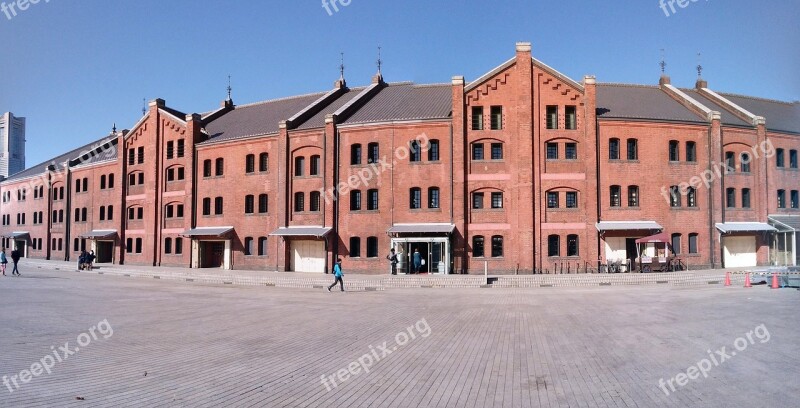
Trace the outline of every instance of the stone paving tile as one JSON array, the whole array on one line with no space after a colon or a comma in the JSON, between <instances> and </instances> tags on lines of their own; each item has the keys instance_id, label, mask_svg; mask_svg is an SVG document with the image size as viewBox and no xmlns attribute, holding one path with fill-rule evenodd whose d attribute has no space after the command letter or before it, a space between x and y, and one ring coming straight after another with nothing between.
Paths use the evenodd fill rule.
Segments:
<instances>
[{"instance_id":1,"label":"stone paving tile","mask_svg":"<svg viewBox=\"0 0 800 408\"><path fill-rule=\"evenodd\" d=\"M77 337L106 318L115 332L107 339L100 338L11 393L0 387L0 407L217 407L655 407L794 407L800 387L798 343L800 335L796 314L800 291L790 289L653 286L624 286L583 288L431 289L405 289L396 291L332 293L319 289L283 289L274 287L179 283L171 280L114 278L45 268L25 270L22 278L0 277L0 375L15 375L68 341L74 348ZM708 356L707 349L732 348L734 340L762 323L770 330L770 342L757 343L668 396L658 388L659 378L669 379ZM432 335L415 339L328 392L319 376L331 376L384 342L392 347L396 335L424 318Z\"/></svg>"}]
</instances>

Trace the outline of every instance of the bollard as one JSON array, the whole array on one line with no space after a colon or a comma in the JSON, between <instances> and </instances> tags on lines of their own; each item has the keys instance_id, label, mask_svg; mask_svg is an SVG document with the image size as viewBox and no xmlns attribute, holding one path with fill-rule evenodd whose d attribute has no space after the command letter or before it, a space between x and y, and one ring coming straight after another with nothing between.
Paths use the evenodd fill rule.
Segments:
<instances>
[{"instance_id":1,"label":"bollard","mask_svg":"<svg viewBox=\"0 0 800 408\"><path fill-rule=\"evenodd\" d=\"M750 277L750 272L746 273L745 282L744 288L748 288L752 287Z\"/></svg>"},{"instance_id":2,"label":"bollard","mask_svg":"<svg viewBox=\"0 0 800 408\"><path fill-rule=\"evenodd\" d=\"M772 277L772 282L771 289L779 289L780 287L778 280L778 274L777 272L773 272Z\"/></svg>"},{"instance_id":3,"label":"bollard","mask_svg":"<svg viewBox=\"0 0 800 408\"><path fill-rule=\"evenodd\" d=\"M726 273L725 282L724 286L727 287L731 286L731 275L729 271L727 272Z\"/></svg>"}]
</instances>

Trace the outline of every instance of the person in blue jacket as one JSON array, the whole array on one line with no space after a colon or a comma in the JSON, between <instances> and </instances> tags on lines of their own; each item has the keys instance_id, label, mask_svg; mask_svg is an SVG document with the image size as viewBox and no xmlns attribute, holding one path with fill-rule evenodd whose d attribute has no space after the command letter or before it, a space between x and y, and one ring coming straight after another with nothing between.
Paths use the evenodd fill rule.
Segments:
<instances>
[{"instance_id":1,"label":"person in blue jacket","mask_svg":"<svg viewBox=\"0 0 800 408\"><path fill-rule=\"evenodd\" d=\"M329 293L333 287L335 287L338 282L340 285L341 291L344 292L343 279L343 273L341 265L342 263L342 259L338 258L336 263L333 268L335 279L334 283L327 288Z\"/></svg>"}]
</instances>

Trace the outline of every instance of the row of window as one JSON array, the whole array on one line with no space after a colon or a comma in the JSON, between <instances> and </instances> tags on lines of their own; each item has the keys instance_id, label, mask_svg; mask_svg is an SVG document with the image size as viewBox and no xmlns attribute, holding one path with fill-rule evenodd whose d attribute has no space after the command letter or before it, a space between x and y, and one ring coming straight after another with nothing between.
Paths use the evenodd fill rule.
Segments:
<instances>
[{"instance_id":1,"label":"row of window","mask_svg":"<svg viewBox=\"0 0 800 408\"><path fill-rule=\"evenodd\" d=\"M551 192L547 192L547 209L554 209L561 208L560 197L561 193L553 191ZM578 208L578 196L577 192L568 191L564 193L565 197L565 208L573 209Z\"/></svg>"},{"instance_id":2,"label":"row of window","mask_svg":"<svg viewBox=\"0 0 800 408\"><path fill-rule=\"evenodd\" d=\"M491 201L490 208L495 209L502 209L504 205L503 204L503 192L491 192L490 195ZM485 192L476 192L472 194L472 209L481 209L485 208L484 204L485 198Z\"/></svg>"},{"instance_id":3,"label":"row of window","mask_svg":"<svg viewBox=\"0 0 800 408\"><path fill-rule=\"evenodd\" d=\"M128 165L143 164L144 162L144 147L138 147L136 150L132 149L128 149Z\"/></svg>"},{"instance_id":4,"label":"row of window","mask_svg":"<svg viewBox=\"0 0 800 408\"><path fill-rule=\"evenodd\" d=\"M485 237L480 235L476 236L473 236L472 243L472 251L473 257L480 258L485 257ZM497 235L491 237L491 249L490 256L493 258L499 258L504 256L503 245L504 245L502 236Z\"/></svg>"},{"instance_id":5,"label":"row of window","mask_svg":"<svg viewBox=\"0 0 800 408\"><path fill-rule=\"evenodd\" d=\"M548 235L548 257L558 257L562 256L561 247L561 235ZM566 235L566 257L579 257L579 237L575 234Z\"/></svg>"},{"instance_id":6,"label":"row of window","mask_svg":"<svg viewBox=\"0 0 800 408\"><path fill-rule=\"evenodd\" d=\"M471 120L471 130L485 130L485 125L484 106L473 106L471 110L472 115ZM503 130L503 106L490 106L490 121L489 125L491 130Z\"/></svg>"},{"instance_id":7,"label":"row of window","mask_svg":"<svg viewBox=\"0 0 800 408\"><path fill-rule=\"evenodd\" d=\"M256 169L256 159L254 154L249 154L246 156L245 167L245 173L250 174L255 173ZM268 153L262 153L259 155L258 170L260 172L268 172L269 158Z\"/></svg>"},{"instance_id":8,"label":"row of window","mask_svg":"<svg viewBox=\"0 0 800 408\"><path fill-rule=\"evenodd\" d=\"M776 148L776 166L779 168L785 168L785 150L782 148ZM798 151L793 149L789 151L789 167L793 169L798 169Z\"/></svg>"},{"instance_id":9,"label":"row of window","mask_svg":"<svg viewBox=\"0 0 800 408\"><path fill-rule=\"evenodd\" d=\"M487 160L485 152L485 147L484 143L472 143L472 160L479 161L483 160ZM504 156L503 151L503 143L490 143L489 146L490 150L490 154L488 159L493 160L502 160Z\"/></svg>"},{"instance_id":10,"label":"row of window","mask_svg":"<svg viewBox=\"0 0 800 408\"><path fill-rule=\"evenodd\" d=\"M358 258L362 257L361 246L361 237L351 237L349 241L349 256L352 258ZM366 240L366 258L378 258L378 237L368 237Z\"/></svg>"},{"instance_id":11,"label":"row of window","mask_svg":"<svg viewBox=\"0 0 800 408\"><path fill-rule=\"evenodd\" d=\"M185 153L185 143L184 139L178 139L176 144L176 141L167 141L166 156L168 160L176 157L180 158L184 157Z\"/></svg>"},{"instance_id":12,"label":"row of window","mask_svg":"<svg viewBox=\"0 0 800 408\"><path fill-rule=\"evenodd\" d=\"M257 255L258 256L268 256L267 237L263 237L258 237L258 244L257 251L254 251L254 247L255 241L253 237L245 237L244 242L244 254L247 256Z\"/></svg>"},{"instance_id":13,"label":"row of window","mask_svg":"<svg viewBox=\"0 0 800 408\"><path fill-rule=\"evenodd\" d=\"M183 252L183 238L179 237L172 239L174 238L167 237L164 241L164 254L170 254L181 255ZM172 246L174 241L174 247Z\"/></svg>"},{"instance_id":14,"label":"row of window","mask_svg":"<svg viewBox=\"0 0 800 408\"><path fill-rule=\"evenodd\" d=\"M547 142L546 145L546 156L547 160L559 160L559 143L553 142ZM570 143L564 143L564 159L569 160L575 160L578 158L577 151L577 143L568 142Z\"/></svg>"},{"instance_id":15,"label":"row of window","mask_svg":"<svg viewBox=\"0 0 800 408\"><path fill-rule=\"evenodd\" d=\"M546 128L551 130L558 129L559 123L558 119L559 117L559 106L553 105L546 106ZM565 106L565 115L564 117L565 121L564 128L568 130L573 130L577 129L577 110L576 106Z\"/></svg>"},{"instance_id":16,"label":"row of window","mask_svg":"<svg viewBox=\"0 0 800 408\"><path fill-rule=\"evenodd\" d=\"M792 209L796 209L800 208L800 197L798 194L798 190L791 190L790 195L790 202L789 204ZM786 190L780 189L777 192L778 209L779 208L783 209L787 208L786 195Z\"/></svg>"},{"instance_id":17,"label":"row of window","mask_svg":"<svg viewBox=\"0 0 800 408\"><path fill-rule=\"evenodd\" d=\"M84 207L85 208L75 208L74 215L74 222L87 222L88 218L88 208Z\"/></svg>"}]
</instances>

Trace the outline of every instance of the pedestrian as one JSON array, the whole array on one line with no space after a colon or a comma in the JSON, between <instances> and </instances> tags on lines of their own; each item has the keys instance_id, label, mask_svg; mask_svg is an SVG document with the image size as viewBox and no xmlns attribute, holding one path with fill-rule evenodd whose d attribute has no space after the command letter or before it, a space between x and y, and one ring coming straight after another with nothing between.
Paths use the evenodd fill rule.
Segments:
<instances>
[{"instance_id":1,"label":"pedestrian","mask_svg":"<svg viewBox=\"0 0 800 408\"><path fill-rule=\"evenodd\" d=\"M419 275L422 264L422 257L418 250L418 249L415 248L413 255L413 259L414 273Z\"/></svg>"},{"instance_id":2,"label":"pedestrian","mask_svg":"<svg viewBox=\"0 0 800 408\"><path fill-rule=\"evenodd\" d=\"M21 275L18 269L18 263L20 259L20 252L18 247L14 247L16 248L12 251L11 256L13 262L13 266L12 275L21 276Z\"/></svg>"},{"instance_id":3,"label":"pedestrian","mask_svg":"<svg viewBox=\"0 0 800 408\"><path fill-rule=\"evenodd\" d=\"M82 250L78 258L78 270L84 270L86 265L86 260L87 254L85 250Z\"/></svg>"},{"instance_id":4,"label":"pedestrian","mask_svg":"<svg viewBox=\"0 0 800 408\"><path fill-rule=\"evenodd\" d=\"M343 273L341 265L342 263L342 259L338 258L336 263L333 268L335 279L334 283L327 288L329 293L333 287L335 287L338 282L340 285L341 291L344 292L343 279Z\"/></svg>"},{"instance_id":5,"label":"pedestrian","mask_svg":"<svg viewBox=\"0 0 800 408\"><path fill-rule=\"evenodd\" d=\"M5 276L6 268L8 261L5 252L5 248L3 247L1 252L0 253L0 270L2 270L2 275Z\"/></svg>"},{"instance_id":6,"label":"pedestrian","mask_svg":"<svg viewBox=\"0 0 800 408\"><path fill-rule=\"evenodd\" d=\"M397 275L397 270L398 258L394 248L392 248L389 255L386 256L387 260L389 260L391 265L391 271L392 275Z\"/></svg>"},{"instance_id":7,"label":"pedestrian","mask_svg":"<svg viewBox=\"0 0 800 408\"><path fill-rule=\"evenodd\" d=\"M90 272L93 268L93 263L96 258L95 254L94 256L94 251L92 250L86 257L87 268Z\"/></svg>"}]
</instances>

